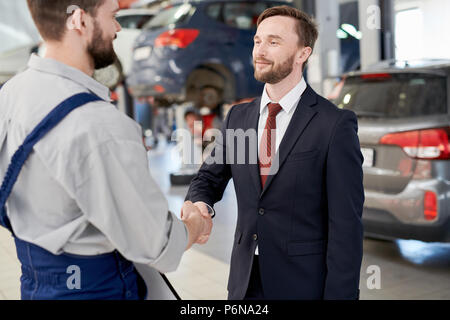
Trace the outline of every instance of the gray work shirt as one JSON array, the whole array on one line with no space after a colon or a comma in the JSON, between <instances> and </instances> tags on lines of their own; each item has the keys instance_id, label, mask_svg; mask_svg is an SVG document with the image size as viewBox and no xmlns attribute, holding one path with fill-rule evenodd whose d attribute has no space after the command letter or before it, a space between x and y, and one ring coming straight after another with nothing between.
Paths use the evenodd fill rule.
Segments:
<instances>
[{"instance_id":1,"label":"gray work shirt","mask_svg":"<svg viewBox=\"0 0 450 320\"><path fill-rule=\"evenodd\" d=\"M21 239L37 245L55 254L60 254L64 252L81 255L97 255L117 250L130 261L149 265L163 272L176 270L187 244L187 231L183 223L174 215L168 211L168 203L149 172L147 155L142 142L141 128L131 119L119 111L111 103L102 101L89 103L73 111L37 144L22 170L7 203L8 213L15 235ZM91 92L110 102L108 89L84 73L57 61L32 55L27 70L8 81L0 91L0 180L2 180L12 156L35 126L55 107L68 97L81 92Z\"/></svg>"}]
</instances>

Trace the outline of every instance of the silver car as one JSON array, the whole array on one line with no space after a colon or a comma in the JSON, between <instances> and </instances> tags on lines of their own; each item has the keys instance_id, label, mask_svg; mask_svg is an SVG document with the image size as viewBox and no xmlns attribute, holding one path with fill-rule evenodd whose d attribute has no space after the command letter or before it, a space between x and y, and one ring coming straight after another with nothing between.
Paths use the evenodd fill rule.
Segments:
<instances>
[{"instance_id":1,"label":"silver car","mask_svg":"<svg viewBox=\"0 0 450 320\"><path fill-rule=\"evenodd\" d=\"M418 64L389 62L383 63L366 72L354 72L346 75L341 83L342 89L334 102L341 108L353 110L359 118L359 136L364 160L364 182L366 198L363 215L365 234L371 237L389 239L402 238L433 242L450 242L450 61L423 61Z\"/></svg>"}]
</instances>

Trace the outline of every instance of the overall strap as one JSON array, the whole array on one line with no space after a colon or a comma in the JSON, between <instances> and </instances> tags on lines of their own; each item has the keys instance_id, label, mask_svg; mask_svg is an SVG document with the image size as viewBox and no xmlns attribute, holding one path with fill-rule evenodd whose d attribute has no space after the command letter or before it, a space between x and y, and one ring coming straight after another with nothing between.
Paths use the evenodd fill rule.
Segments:
<instances>
[{"instance_id":1,"label":"overall strap","mask_svg":"<svg viewBox=\"0 0 450 320\"><path fill-rule=\"evenodd\" d=\"M5 204L12 191L13 187L24 164L33 149L34 145L56 126L73 110L90 102L98 101L103 99L91 93L79 93L65 100L52 110L36 127L27 137L24 142L14 154L11 161L0 189L0 225L10 230L14 234L9 220L7 216Z\"/></svg>"}]
</instances>

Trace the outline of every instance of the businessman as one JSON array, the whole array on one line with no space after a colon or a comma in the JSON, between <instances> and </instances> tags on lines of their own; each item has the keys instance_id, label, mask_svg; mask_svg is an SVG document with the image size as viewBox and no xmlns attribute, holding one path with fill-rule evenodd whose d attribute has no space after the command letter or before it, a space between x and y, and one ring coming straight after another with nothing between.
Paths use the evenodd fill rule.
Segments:
<instances>
[{"instance_id":1,"label":"businessman","mask_svg":"<svg viewBox=\"0 0 450 320\"><path fill-rule=\"evenodd\" d=\"M294 8L283 6L268 9L259 17L253 52L256 79L266 84L261 97L251 102L233 107L226 118L220 139L216 139L216 146L190 186L182 212L183 216L189 216L194 204L206 215L221 198L229 180L233 178L238 204L238 216L233 247L228 287L229 299L358 299L363 233L361 218L364 199L362 164L363 160L357 135L357 118L353 112L340 109L316 93L305 81L302 74L318 35L317 27L308 15ZM243 144L237 142L242 131L247 137L256 136Z\"/></svg>"},{"instance_id":2,"label":"businessman","mask_svg":"<svg viewBox=\"0 0 450 320\"><path fill-rule=\"evenodd\" d=\"M141 128L133 121L117 110L110 102L108 89L92 78L94 71L112 64L116 58L112 43L121 28L115 18L119 6L117 0L27 0L30 11L48 50L44 59L33 54L26 70L7 82L0 92L0 178L5 177L0 194L0 223L14 234L18 257L22 265L21 288L21 299L80 299L84 300L99 299L144 299L146 291L142 279L134 268L133 262L150 266L162 272L176 270L184 251L196 243L202 243L200 236L211 231L211 221L192 208L193 214L181 221L168 210L168 204L149 172L146 152L141 139ZM37 139L27 139L36 132L45 133ZM77 109L70 112L65 118L61 116L68 107ZM50 120L44 125L37 125L44 119ZM23 156L25 150L31 151L27 157ZM49 131L52 123L57 125ZM34 145L23 141L33 141ZM4 206L7 199L7 210Z\"/></svg>"}]
</instances>

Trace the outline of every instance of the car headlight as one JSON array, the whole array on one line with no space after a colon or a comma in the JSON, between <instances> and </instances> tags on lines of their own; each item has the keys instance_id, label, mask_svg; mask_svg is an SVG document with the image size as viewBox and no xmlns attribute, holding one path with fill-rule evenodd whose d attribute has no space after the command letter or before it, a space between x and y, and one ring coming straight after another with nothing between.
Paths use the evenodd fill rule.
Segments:
<instances>
[{"instance_id":1,"label":"car headlight","mask_svg":"<svg viewBox=\"0 0 450 320\"><path fill-rule=\"evenodd\" d=\"M143 60L149 58L152 52L152 47L148 46L144 47L142 47L135 49L134 54L134 60L138 61Z\"/></svg>"}]
</instances>

